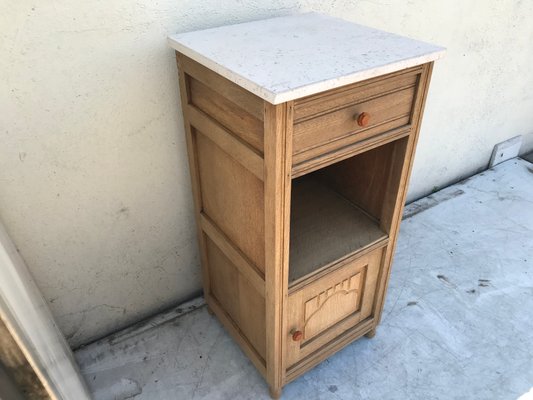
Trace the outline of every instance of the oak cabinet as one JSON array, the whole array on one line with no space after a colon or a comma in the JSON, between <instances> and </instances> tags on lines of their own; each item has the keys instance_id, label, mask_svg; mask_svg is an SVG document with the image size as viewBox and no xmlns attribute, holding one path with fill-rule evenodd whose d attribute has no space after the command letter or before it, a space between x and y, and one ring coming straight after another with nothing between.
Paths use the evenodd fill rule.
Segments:
<instances>
[{"instance_id":1,"label":"oak cabinet","mask_svg":"<svg viewBox=\"0 0 533 400\"><path fill-rule=\"evenodd\" d=\"M317 14L306 14L259 21L170 36L170 43L176 51L181 98L200 245L204 293L209 309L216 315L268 382L273 397L279 397L283 386L347 344L364 335L373 336L380 318L433 62L443 54L442 48Z\"/></svg>"}]
</instances>

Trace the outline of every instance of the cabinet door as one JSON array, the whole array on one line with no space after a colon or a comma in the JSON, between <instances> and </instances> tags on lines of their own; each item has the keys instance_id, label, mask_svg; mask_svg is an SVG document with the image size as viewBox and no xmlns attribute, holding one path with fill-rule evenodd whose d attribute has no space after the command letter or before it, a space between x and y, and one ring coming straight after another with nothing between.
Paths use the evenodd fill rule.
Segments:
<instances>
[{"instance_id":1,"label":"cabinet door","mask_svg":"<svg viewBox=\"0 0 533 400\"><path fill-rule=\"evenodd\" d=\"M307 356L317 351L324 345L371 315L372 311L381 261L382 247L364 255L346 262L341 266L301 287L289 294L288 306L287 359L288 368Z\"/></svg>"}]
</instances>

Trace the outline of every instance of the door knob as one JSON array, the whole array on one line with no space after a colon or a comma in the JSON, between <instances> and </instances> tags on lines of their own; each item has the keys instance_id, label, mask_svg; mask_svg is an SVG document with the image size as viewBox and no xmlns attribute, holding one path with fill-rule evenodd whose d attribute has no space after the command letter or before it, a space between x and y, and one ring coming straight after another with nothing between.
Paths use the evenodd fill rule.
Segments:
<instances>
[{"instance_id":1,"label":"door knob","mask_svg":"<svg viewBox=\"0 0 533 400\"><path fill-rule=\"evenodd\" d=\"M370 120L370 114L366 112L362 112L356 118L358 126L365 127L369 124Z\"/></svg>"},{"instance_id":2,"label":"door knob","mask_svg":"<svg viewBox=\"0 0 533 400\"><path fill-rule=\"evenodd\" d=\"M303 332L299 330L294 329L290 331L292 338L293 341L297 341L297 342L302 340L303 338Z\"/></svg>"}]
</instances>

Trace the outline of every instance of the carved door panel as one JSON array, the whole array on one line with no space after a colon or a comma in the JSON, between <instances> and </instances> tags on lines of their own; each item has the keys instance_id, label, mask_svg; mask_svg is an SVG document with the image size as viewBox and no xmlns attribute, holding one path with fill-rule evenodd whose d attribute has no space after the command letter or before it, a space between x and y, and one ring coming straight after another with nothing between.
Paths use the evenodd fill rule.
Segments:
<instances>
[{"instance_id":1,"label":"carved door panel","mask_svg":"<svg viewBox=\"0 0 533 400\"><path fill-rule=\"evenodd\" d=\"M297 290L289 295L288 307L287 363L288 368L303 358L317 351L324 345L367 318L371 316L383 249L378 249L363 256L347 262L341 267Z\"/></svg>"}]
</instances>

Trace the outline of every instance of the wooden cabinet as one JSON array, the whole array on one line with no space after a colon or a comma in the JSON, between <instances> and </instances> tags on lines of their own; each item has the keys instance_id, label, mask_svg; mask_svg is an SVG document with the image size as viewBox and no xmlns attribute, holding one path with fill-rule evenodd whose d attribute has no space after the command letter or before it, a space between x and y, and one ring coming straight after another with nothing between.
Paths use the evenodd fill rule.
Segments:
<instances>
[{"instance_id":1,"label":"wooden cabinet","mask_svg":"<svg viewBox=\"0 0 533 400\"><path fill-rule=\"evenodd\" d=\"M365 335L373 337L380 318L433 62L444 53L441 48L316 14L303 14L171 36L170 43L176 49L181 96L203 271L204 296L211 311L217 316L268 382L273 397L279 397L283 386L353 340ZM362 50L344 43L347 39L364 41ZM368 41L379 48L365 50ZM328 60L336 64L330 70Z\"/></svg>"},{"instance_id":2,"label":"wooden cabinet","mask_svg":"<svg viewBox=\"0 0 533 400\"><path fill-rule=\"evenodd\" d=\"M316 354L320 355L321 349L333 340L353 334L354 330L358 330L360 323L370 317L372 313L383 253L383 248L379 248L363 254L351 257L344 261L335 263L332 267L327 269L323 275L314 277L290 291L288 298L287 313L287 326L291 336L287 343L286 350L286 364L290 373L293 366L298 367L298 362Z\"/></svg>"}]
</instances>

